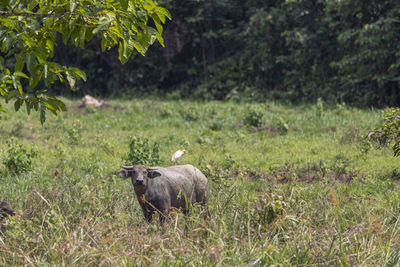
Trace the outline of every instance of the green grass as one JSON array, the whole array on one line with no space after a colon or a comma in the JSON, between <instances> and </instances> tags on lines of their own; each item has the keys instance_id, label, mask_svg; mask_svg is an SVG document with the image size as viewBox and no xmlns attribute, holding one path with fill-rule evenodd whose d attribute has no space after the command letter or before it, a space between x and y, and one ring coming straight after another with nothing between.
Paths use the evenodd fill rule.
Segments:
<instances>
[{"instance_id":1,"label":"green grass","mask_svg":"<svg viewBox=\"0 0 400 267\"><path fill-rule=\"evenodd\" d=\"M16 216L3 222L8 226L0 245L0 265L153 265L188 265L256 266L260 265L371 266L397 266L400 262L400 203L399 160L392 157L390 149L362 151L368 147L361 138L377 125L383 116L380 110L360 110L341 105L323 108L321 104L292 106L275 103L253 104L222 102L199 103L186 101L110 100L111 108L99 109L79 109L79 102L65 99L69 111L56 116L48 115L47 122L41 127L36 114L14 113L12 106L6 106L9 110L1 122L0 163L8 156L7 140L13 136L26 147L37 152L30 171L17 174L10 173L4 164L0 166L0 192L18 212ZM182 214L172 214L167 226L161 227L156 221L149 225L145 221L129 181L115 176L126 154L131 136L145 137L159 144L161 158L168 166L172 153L184 147L189 153L180 159L181 164L193 164L202 170L210 180L210 221L204 220L197 205L187 220ZM249 112L262 115L258 127L247 126ZM288 133L279 131L283 120L288 126Z\"/></svg>"}]
</instances>

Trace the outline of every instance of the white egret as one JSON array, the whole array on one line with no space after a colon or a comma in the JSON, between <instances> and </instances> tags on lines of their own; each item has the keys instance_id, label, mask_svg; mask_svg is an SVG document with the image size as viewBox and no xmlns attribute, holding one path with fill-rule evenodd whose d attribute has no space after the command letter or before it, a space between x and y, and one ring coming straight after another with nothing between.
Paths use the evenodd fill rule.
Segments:
<instances>
[{"instance_id":1,"label":"white egret","mask_svg":"<svg viewBox=\"0 0 400 267\"><path fill-rule=\"evenodd\" d=\"M176 151L172 156L172 160L171 158L172 162L174 162L175 163L178 159L186 153L188 152L184 149Z\"/></svg>"}]
</instances>

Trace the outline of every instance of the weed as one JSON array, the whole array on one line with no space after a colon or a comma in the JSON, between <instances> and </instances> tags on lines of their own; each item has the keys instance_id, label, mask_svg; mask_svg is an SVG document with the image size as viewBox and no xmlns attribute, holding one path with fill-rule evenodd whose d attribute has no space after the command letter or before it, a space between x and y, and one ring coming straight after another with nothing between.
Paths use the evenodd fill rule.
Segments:
<instances>
[{"instance_id":1,"label":"weed","mask_svg":"<svg viewBox=\"0 0 400 267\"><path fill-rule=\"evenodd\" d=\"M362 139L362 135L360 129L355 126L356 125L350 124L344 131L340 139L340 143L343 144L349 144L353 143L358 142Z\"/></svg>"},{"instance_id":2,"label":"weed","mask_svg":"<svg viewBox=\"0 0 400 267\"><path fill-rule=\"evenodd\" d=\"M391 171L392 172L388 174L390 175L388 175L390 179L400 181L400 172L396 169L395 169Z\"/></svg>"},{"instance_id":3,"label":"weed","mask_svg":"<svg viewBox=\"0 0 400 267\"><path fill-rule=\"evenodd\" d=\"M289 129L289 127L285 120L281 117L279 117L277 123L276 122L276 127L278 131L281 135L286 135L288 133Z\"/></svg>"},{"instance_id":4,"label":"weed","mask_svg":"<svg viewBox=\"0 0 400 267\"><path fill-rule=\"evenodd\" d=\"M359 146L359 150L361 155L365 157L369 152L372 148L372 144L368 137L369 136L365 136L361 138Z\"/></svg>"},{"instance_id":5,"label":"weed","mask_svg":"<svg viewBox=\"0 0 400 267\"><path fill-rule=\"evenodd\" d=\"M324 103L322 99L320 98L318 98L316 106L316 115L318 118L322 118L324 114Z\"/></svg>"},{"instance_id":6,"label":"weed","mask_svg":"<svg viewBox=\"0 0 400 267\"><path fill-rule=\"evenodd\" d=\"M220 131L223 127L223 122L222 124L221 120L214 120L209 126L210 130L216 131Z\"/></svg>"},{"instance_id":7,"label":"weed","mask_svg":"<svg viewBox=\"0 0 400 267\"><path fill-rule=\"evenodd\" d=\"M214 137L216 136L216 132L211 130L205 130L207 131L203 131L200 136L199 136L197 140L199 144L209 144L213 143Z\"/></svg>"},{"instance_id":8,"label":"weed","mask_svg":"<svg viewBox=\"0 0 400 267\"><path fill-rule=\"evenodd\" d=\"M228 187L228 183L226 179L226 173L221 167L217 166L214 162L210 162L210 163L203 167L202 170L206 176L207 177L218 186L219 189Z\"/></svg>"},{"instance_id":9,"label":"weed","mask_svg":"<svg viewBox=\"0 0 400 267\"><path fill-rule=\"evenodd\" d=\"M392 144L393 156L400 156L400 138L399 134L400 130L400 108L392 108L384 113L384 119L383 123L368 135L370 141L378 143L380 148L386 147Z\"/></svg>"},{"instance_id":10,"label":"weed","mask_svg":"<svg viewBox=\"0 0 400 267\"><path fill-rule=\"evenodd\" d=\"M346 104L344 103L338 103L337 105L336 103L336 108L334 112L339 115L343 115L346 114L347 110Z\"/></svg>"},{"instance_id":11,"label":"weed","mask_svg":"<svg viewBox=\"0 0 400 267\"><path fill-rule=\"evenodd\" d=\"M36 149L32 149L28 150L24 145L20 143L14 138L7 141L8 147L8 152L6 157L3 162L8 172L14 174L18 174L26 172L32 170L32 164L34 159L37 155Z\"/></svg>"},{"instance_id":12,"label":"weed","mask_svg":"<svg viewBox=\"0 0 400 267\"><path fill-rule=\"evenodd\" d=\"M173 114L172 109L171 111L171 107L165 107L167 108L162 108L160 111L160 117L164 119L167 118L171 117Z\"/></svg>"},{"instance_id":13,"label":"weed","mask_svg":"<svg viewBox=\"0 0 400 267\"><path fill-rule=\"evenodd\" d=\"M200 118L199 112L195 109L192 107L188 107L184 106L179 112L179 113L184 120L188 122L195 122L199 120Z\"/></svg>"},{"instance_id":14,"label":"weed","mask_svg":"<svg viewBox=\"0 0 400 267\"><path fill-rule=\"evenodd\" d=\"M159 146L156 141L152 146L148 139L139 137L133 136L129 144L129 152L127 156L123 157L125 164L132 165L138 164L147 165L162 165L163 163L160 158L159 153Z\"/></svg>"},{"instance_id":15,"label":"weed","mask_svg":"<svg viewBox=\"0 0 400 267\"><path fill-rule=\"evenodd\" d=\"M97 134L95 137L95 142L96 146L100 147L102 150L111 155L114 155L113 145L111 143L105 136L101 134Z\"/></svg>"},{"instance_id":16,"label":"weed","mask_svg":"<svg viewBox=\"0 0 400 267\"><path fill-rule=\"evenodd\" d=\"M78 144L81 140L82 123L79 119L72 124L72 127L67 130L67 135L69 143L74 145Z\"/></svg>"},{"instance_id":17,"label":"weed","mask_svg":"<svg viewBox=\"0 0 400 267\"><path fill-rule=\"evenodd\" d=\"M343 174L347 172L348 168L350 165L348 159L342 155L336 155L333 163L330 168L332 172L336 173L337 174Z\"/></svg>"},{"instance_id":18,"label":"weed","mask_svg":"<svg viewBox=\"0 0 400 267\"><path fill-rule=\"evenodd\" d=\"M263 123L263 118L264 114L261 111L251 110L244 116L243 122L246 126L247 125L255 127L261 127Z\"/></svg>"},{"instance_id":19,"label":"weed","mask_svg":"<svg viewBox=\"0 0 400 267\"><path fill-rule=\"evenodd\" d=\"M233 168L238 167L238 163L234 160L230 154L225 154L223 161L221 165L224 169L229 169Z\"/></svg>"},{"instance_id":20,"label":"weed","mask_svg":"<svg viewBox=\"0 0 400 267\"><path fill-rule=\"evenodd\" d=\"M259 204L255 207L256 216L253 217L257 225L259 224L263 225L272 223L278 216L283 215L287 207L287 205L282 196L277 195L270 193L264 193L259 196Z\"/></svg>"}]
</instances>

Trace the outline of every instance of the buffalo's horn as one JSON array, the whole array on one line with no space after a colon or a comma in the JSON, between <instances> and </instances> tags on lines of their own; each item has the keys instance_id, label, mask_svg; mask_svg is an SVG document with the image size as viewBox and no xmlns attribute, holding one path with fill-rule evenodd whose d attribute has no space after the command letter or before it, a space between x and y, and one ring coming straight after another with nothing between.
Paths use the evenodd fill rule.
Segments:
<instances>
[{"instance_id":1,"label":"buffalo's horn","mask_svg":"<svg viewBox=\"0 0 400 267\"><path fill-rule=\"evenodd\" d=\"M132 170L133 168L133 166L122 166L120 167L126 170Z\"/></svg>"}]
</instances>

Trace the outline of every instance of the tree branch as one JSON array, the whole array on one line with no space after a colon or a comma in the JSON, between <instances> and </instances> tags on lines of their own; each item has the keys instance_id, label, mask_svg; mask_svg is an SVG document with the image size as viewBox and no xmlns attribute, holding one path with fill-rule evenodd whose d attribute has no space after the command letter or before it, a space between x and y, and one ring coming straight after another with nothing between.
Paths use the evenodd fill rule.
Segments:
<instances>
[{"instance_id":1,"label":"tree branch","mask_svg":"<svg viewBox=\"0 0 400 267\"><path fill-rule=\"evenodd\" d=\"M61 17L65 15L71 13L69 12L54 14L49 13L43 14L36 13L20 12L19 12L1 11L0 12L0 16L6 16L4 17L15 16L33 17L41 17L39 18L48 17Z\"/></svg>"}]
</instances>

